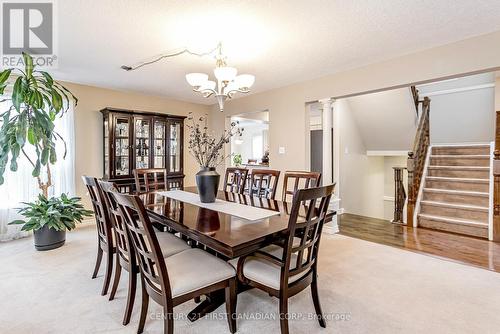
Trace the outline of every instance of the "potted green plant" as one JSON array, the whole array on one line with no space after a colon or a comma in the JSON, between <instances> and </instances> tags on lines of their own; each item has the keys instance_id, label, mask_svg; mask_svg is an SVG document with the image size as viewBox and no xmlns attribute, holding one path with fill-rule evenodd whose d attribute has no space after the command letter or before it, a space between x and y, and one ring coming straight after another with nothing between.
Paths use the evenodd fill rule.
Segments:
<instances>
[{"instance_id":1,"label":"potted green plant","mask_svg":"<svg viewBox=\"0 0 500 334\"><path fill-rule=\"evenodd\" d=\"M23 224L22 231L34 231L34 242L36 250L45 250L57 248L63 245L65 241L66 230L73 230L76 226L76 222L81 222L85 216L91 215L92 211L86 210L80 202L80 198L76 197L69 197L64 193L59 197L52 197L49 199L40 193L37 200L33 202L23 202L26 206L17 211L27 220L15 220L9 224Z\"/></svg>"},{"instance_id":2,"label":"potted green plant","mask_svg":"<svg viewBox=\"0 0 500 334\"><path fill-rule=\"evenodd\" d=\"M233 157L233 162L236 167L240 167L242 163L242 158L241 154L235 154Z\"/></svg>"},{"instance_id":3,"label":"potted green plant","mask_svg":"<svg viewBox=\"0 0 500 334\"><path fill-rule=\"evenodd\" d=\"M11 95L3 100L12 102L9 109L0 114L0 185L4 184L4 174L7 167L14 172L18 170L18 160L21 155L33 166L32 174L37 180L41 194L35 202L25 203L27 207L19 209L19 213L28 220L16 220L10 224L24 224L22 230L33 230L35 235L35 244L37 249L51 249L59 247L65 242L65 229L71 229L74 223L79 222L86 216L90 215L90 211L84 210L78 203L80 198L69 198L65 195L49 198L49 189L53 186L50 166L57 162L56 141L61 140L65 148L63 159L66 155L66 144L63 138L55 130L54 120L58 117L62 117L68 109L72 99L76 105L78 100L71 92L58 82L54 81L51 75L44 71L34 70L33 57L23 52L24 69L7 69L0 72L0 94L3 95L7 87ZM27 146L32 146L32 150L27 150Z\"/></svg>"}]
</instances>

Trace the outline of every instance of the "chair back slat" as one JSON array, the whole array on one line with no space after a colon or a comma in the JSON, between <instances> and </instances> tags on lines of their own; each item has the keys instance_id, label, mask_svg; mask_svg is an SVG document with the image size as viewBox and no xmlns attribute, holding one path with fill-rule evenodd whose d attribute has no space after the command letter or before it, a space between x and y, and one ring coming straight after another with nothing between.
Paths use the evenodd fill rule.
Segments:
<instances>
[{"instance_id":1,"label":"chair back slat","mask_svg":"<svg viewBox=\"0 0 500 334\"><path fill-rule=\"evenodd\" d=\"M300 189L306 189L314 187L319 187L321 178L321 173L317 172L297 171L286 171L284 177L283 189L282 194L282 201L285 202L293 198L294 194ZM291 184L294 186L290 189Z\"/></svg>"},{"instance_id":2,"label":"chair back slat","mask_svg":"<svg viewBox=\"0 0 500 334\"><path fill-rule=\"evenodd\" d=\"M82 176L82 179L88 191L90 197L94 212L97 227L99 242L106 243L109 247L113 247L112 240L112 225L109 218L109 214L107 206L101 189L98 185L96 177Z\"/></svg>"},{"instance_id":3,"label":"chair back slat","mask_svg":"<svg viewBox=\"0 0 500 334\"><path fill-rule=\"evenodd\" d=\"M167 181L167 170L162 168L151 168L147 169L134 169L133 171L136 187L136 193L138 194L145 193L158 190L168 190Z\"/></svg>"},{"instance_id":4,"label":"chair back slat","mask_svg":"<svg viewBox=\"0 0 500 334\"><path fill-rule=\"evenodd\" d=\"M333 184L327 186L297 190L293 198L292 206L282 260L284 264L281 273L282 282L288 282L289 278L310 270L316 266L322 229L325 221L329 205L335 185ZM299 238L301 242L297 245L294 238ZM296 259L292 262L295 255Z\"/></svg>"},{"instance_id":5,"label":"chair back slat","mask_svg":"<svg viewBox=\"0 0 500 334\"><path fill-rule=\"evenodd\" d=\"M251 173L251 177L249 189L249 194L253 196L264 197L264 198L273 199L275 198L276 189L280 173L281 172L277 170L263 169L253 169Z\"/></svg>"},{"instance_id":6,"label":"chair back slat","mask_svg":"<svg viewBox=\"0 0 500 334\"><path fill-rule=\"evenodd\" d=\"M248 175L248 169L242 168L228 167L226 170L224 180L224 188L223 186L224 191L229 192L243 194L245 187Z\"/></svg>"},{"instance_id":7,"label":"chair back slat","mask_svg":"<svg viewBox=\"0 0 500 334\"><path fill-rule=\"evenodd\" d=\"M135 252L131 242L124 218L123 218L113 194L119 192L119 190L113 182L99 180L98 184L102 190L105 198L110 216L110 220L114 228L116 249L119 256L125 264L129 264L130 268L134 268L136 264Z\"/></svg>"},{"instance_id":8,"label":"chair back slat","mask_svg":"<svg viewBox=\"0 0 500 334\"><path fill-rule=\"evenodd\" d=\"M143 203L139 196L113 193L114 196L125 222L136 254L140 269L146 285L145 287L149 294L156 294L158 297L163 296L168 300L172 300L171 290L166 266L157 237Z\"/></svg>"}]
</instances>

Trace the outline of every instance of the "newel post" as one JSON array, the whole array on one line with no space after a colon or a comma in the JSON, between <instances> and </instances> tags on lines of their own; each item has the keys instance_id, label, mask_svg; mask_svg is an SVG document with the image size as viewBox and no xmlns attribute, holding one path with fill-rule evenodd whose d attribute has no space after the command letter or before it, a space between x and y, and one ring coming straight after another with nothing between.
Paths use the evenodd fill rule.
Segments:
<instances>
[{"instance_id":1,"label":"newel post","mask_svg":"<svg viewBox=\"0 0 500 334\"><path fill-rule=\"evenodd\" d=\"M410 151L408 154L407 166L408 176L408 195L407 218L407 226L413 227L413 217L415 208L416 200L416 196L414 186L414 167L415 163L414 156L414 152Z\"/></svg>"},{"instance_id":2,"label":"newel post","mask_svg":"<svg viewBox=\"0 0 500 334\"><path fill-rule=\"evenodd\" d=\"M400 224L404 224L403 213L406 197L403 180L403 174L406 167L393 167L394 171L395 192L394 209L394 217L392 223Z\"/></svg>"}]
</instances>

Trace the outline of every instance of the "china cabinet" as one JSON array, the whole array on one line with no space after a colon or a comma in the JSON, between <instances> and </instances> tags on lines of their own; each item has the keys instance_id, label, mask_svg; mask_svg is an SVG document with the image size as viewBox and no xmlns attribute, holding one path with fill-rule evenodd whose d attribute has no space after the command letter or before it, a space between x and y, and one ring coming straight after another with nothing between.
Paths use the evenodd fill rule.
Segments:
<instances>
[{"instance_id":1,"label":"china cabinet","mask_svg":"<svg viewBox=\"0 0 500 334\"><path fill-rule=\"evenodd\" d=\"M103 115L103 137L104 167L103 178L117 183L122 191L131 192L135 191L134 179L132 171L137 168L167 168L167 183L170 189L183 188L183 125L185 117L165 114L110 108L106 108L100 111Z\"/></svg>"}]
</instances>

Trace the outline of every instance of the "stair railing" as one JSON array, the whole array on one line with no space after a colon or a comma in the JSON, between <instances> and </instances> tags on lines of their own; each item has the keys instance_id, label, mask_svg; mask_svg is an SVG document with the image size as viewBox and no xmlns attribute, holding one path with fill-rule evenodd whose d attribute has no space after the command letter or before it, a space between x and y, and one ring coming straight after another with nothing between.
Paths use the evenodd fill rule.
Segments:
<instances>
[{"instance_id":1,"label":"stair railing","mask_svg":"<svg viewBox=\"0 0 500 334\"><path fill-rule=\"evenodd\" d=\"M493 240L499 242L500 242L500 111L496 111L496 121L495 144L493 166Z\"/></svg>"},{"instance_id":2,"label":"stair railing","mask_svg":"<svg viewBox=\"0 0 500 334\"><path fill-rule=\"evenodd\" d=\"M420 104L422 105L421 112L415 137L414 142L413 150L408 153L407 170L408 168L408 196L407 219L407 226L414 226L414 220L413 218L416 204L421 182L428 150L430 143L430 100L427 96L422 100L418 99L418 103L416 103L416 108ZM418 90L415 91L418 97Z\"/></svg>"},{"instance_id":3,"label":"stair railing","mask_svg":"<svg viewBox=\"0 0 500 334\"><path fill-rule=\"evenodd\" d=\"M395 183L394 188L395 186L394 217L392 223L400 224L404 224L403 213L404 207L406 199L406 194L403 179L404 170L406 170L406 167L393 167L394 171L394 179Z\"/></svg>"}]
</instances>

